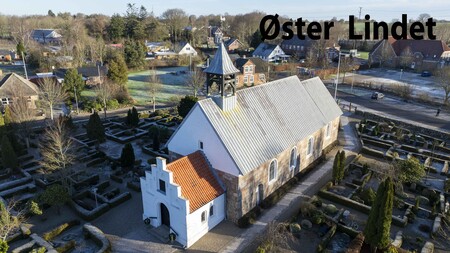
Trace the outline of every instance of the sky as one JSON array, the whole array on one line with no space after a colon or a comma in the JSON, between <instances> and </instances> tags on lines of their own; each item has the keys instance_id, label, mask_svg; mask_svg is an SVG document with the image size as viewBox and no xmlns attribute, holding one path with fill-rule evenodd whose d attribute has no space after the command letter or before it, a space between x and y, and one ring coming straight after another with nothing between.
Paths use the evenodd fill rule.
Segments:
<instances>
[{"instance_id":1,"label":"sky","mask_svg":"<svg viewBox=\"0 0 450 253\"><path fill-rule=\"evenodd\" d=\"M153 10L158 17L168 8L181 8L189 14L199 15L212 14L234 14L245 13L257 10L272 14L284 15L294 19L302 17L311 20L329 20L334 17L348 19L348 15L358 16L360 6L362 7L361 18L366 14L379 21L390 21L394 19L401 19L401 14L408 14L408 19L416 18L422 13L429 13L433 18L450 20L450 0L375 0L371 1L363 0L348 0L344 1L328 0L305 1L295 0L220 0L194 0L190 1L174 0L38 0L1 0L0 13L10 15L27 15L38 14L45 15L50 8L54 13L65 12L90 14L98 13L109 15L116 13L124 14L128 2L134 3L138 6L143 5L149 11Z\"/></svg>"}]
</instances>

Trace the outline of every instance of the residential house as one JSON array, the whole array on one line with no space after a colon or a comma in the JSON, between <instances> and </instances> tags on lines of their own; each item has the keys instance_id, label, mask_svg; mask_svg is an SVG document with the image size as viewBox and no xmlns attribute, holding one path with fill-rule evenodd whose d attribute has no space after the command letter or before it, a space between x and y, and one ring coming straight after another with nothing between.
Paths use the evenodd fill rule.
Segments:
<instances>
[{"instance_id":1,"label":"residential house","mask_svg":"<svg viewBox=\"0 0 450 253\"><path fill-rule=\"evenodd\" d=\"M207 76L206 87L208 98L198 101L169 140L167 144L170 160L185 159L195 152L201 151L224 185L226 192L225 210L227 219L236 222L244 215L257 206L262 201L298 173L306 169L324 154L324 150L333 146L337 139L340 116L342 112L322 82L318 77L302 81L295 75L249 88L236 91L236 74L240 72L232 63L222 43L208 68L204 70ZM156 216L155 224L161 224L160 218ZM149 204L158 207L158 201ZM200 163L203 158L199 157L195 160ZM147 191L145 184L141 191Z\"/></svg>"},{"instance_id":2,"label":"residential house","mask_svg":"<svg viewBox=\"0 0 450 253\"><path fill-rule=\"evenodd\" d=\"M0 61L10 62L11 61L18 59L18 58L17 54L13 51L10 50L0 49Z\"/></svg>"},{"instance_id":3,"label":"residential house","mask_svg":"<svg viewBox=\"0 0 450 253\"><path fill-rule=\"evenodd\" d=\"M189 247L218 224L225 218L225 189L217 175L201 151L196 151L168 164L164 158L158 157L155 165L149 170L145 171L145 176L140 179L141 184L143 205L143 218L146 223L165 231L168 240L171 233L179 243L185 247Z\"/></svg>"},{"instance_id":4,"label":"residential house","mask_svg":"<svg viewBox=\"0 0 450 253\"><path fill-rule=\"evenodd\" d=\"M266 63L262 59L255 57L242 57L244 58L239 58L235 60L235 64L237 69L239 69L240 73L236 75L236 82L237 88L244 86L252 86L261 84L266 82L266 75L268 67Z\"/></svg>"},{"instance_id":5,"label":"residential house","mask_svg":"<svg viewBox=\"0 0 450 253\"><path fill-rule=\"evenodd\" d=\"M62 35L58 33L55 29L36 29L32 31L31 34L32 39L40 43L45 44L59 44L61 41Z\"/></svg>"},{"instance_id":6,"label":"residential house","mask_svg":"<svg viewBox=\"0 0 450 253\"><path fill-rule=\"evenodd\" d=\"M208 45L219 45L220 43L229 39L229 37L225 36L225 35L221 28L216 26L210 26L209 29L209 34L207 40Z\"/></svg>"},{"instance_id":7,"label":"residential house","mask_svg":"<svg viewBox=\"0 0 450 253\"><path fill-rule=\"evenodd\" d=\"M21 96L27 97L29 109L36 109L36 102L39 97L39 90L37 86L33 83L26 79L20 76L15 73L9 73L4 76L0 81L0 96L1 102L3 106L8 105L15 99L18 98L14 96Z\"/></svg>"},{"instance_id":8,"label":"residential house","mask_svg":"<svg viewBox=\"0 0 450 253\"><path fill-rule=\"evenodd\" d=\"M77 68L78 73L81 74L83 79L88 86L94 86L100 83L102 78L106 77L108 72L108 68L105 66L92 66L88 67L81 67ZM58 80L62 82L66 73L68 69L64 68L59 69L55 70L54 74Z\"/></svg>"},{"instance_id":9,"label":"residential house","mask_svg":"<svg viewBox=\"0 0 450 253\"><path fill-rule=\"evenodd\" d=\"M423 70L431 71L437 67L449 62L448 57L450 49L442 40L415 40L411 39L401 40L396 40L392 37L390 37L386 40L382 40L377 43L369 54L369 61L373 63L379 63L385 66L400 68L408 68L419 71L425 71Z\"/></svg>"},{"instance_id":10,"label":"residential house","mask_svg":"<svg viewBox=\"0 0 450 253\"><path fill-rule=\"evenodd\" d=\"M177 52L178 55L186 55L197 56L197 53L195 49L188 43L184 43L180 45L180 49Z\"/></svg>"},{"instance_id":11,"label":"residential house","mask_svg":"<svg viewBox=\"0 0 450 253\"><path fill-rule=\"evenodd\" d=\"M281 49L287 54L288 54L297 59L302 59L306 58L307 53L313 42L312 41L307 35L305 40L303 40L299 39L297 35L294 35L291 39L287 40L283 40L280 45Z\"/></svg>"},{"instance_id":12,"label":"residential house","mask_svg":"<svg viewBox=\"0 0 450 253\"><path fill-rule=\"evenodd\" d=\"M284 61L288 59L289 57L290 56L286 55L279 45L270 44L262 42L258 46L254 51L252 55L253 57L257 57L262 59L267 62L273 62Z\"/></svg>"},{"instance_id":13,"label":"residential house","mask_svg":"<svg viewBox=\"0 0 450 253\"><path fill-rule=\"evenodd\" d=\"M147 48L147 52L150 53L161 52L165 52L170 51L170 48L167 47L167 43L163 42L147 42L146 40L145 44Z\"/></svg>"},{"instance_id":14,"label":"residential house","mask_svg":"<svg viewBox=\"0 0 450 253\"><path fill-rule=\"evenodd\" d=\"M227 51L230 52L234 52L236 50L243 48L244 45L236 38L231 38L224 42L224 46L225 45Z\"/></svg>"}]
</instances>

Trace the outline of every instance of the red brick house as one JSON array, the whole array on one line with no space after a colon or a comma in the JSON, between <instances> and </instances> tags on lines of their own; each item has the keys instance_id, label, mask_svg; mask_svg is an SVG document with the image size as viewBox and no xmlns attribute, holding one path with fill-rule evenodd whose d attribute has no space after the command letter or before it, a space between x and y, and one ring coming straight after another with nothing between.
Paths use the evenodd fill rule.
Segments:
<instances>
[{"instance_id":1,"label":"red brick house","mask_svg":"<svg viewBox=\"0 0 450 253\"><path fill-rule=\"evenodd\" d=\"M372 64L377 63L384 66L399 68L408 68L419 71L427 70L428 71L432 70L441 65L448 64L449 60L447 56L450 52L450 48L441 40L415 40L411 39L401 40L396 40L392 37L389 37L388 40L382 40L375 44L372 50L369 54L369 60Z\"/></svg>"},{"instance_id":2,"label":"red brick house","mask_svg":"<svg viewBox=\"0 0 450 253\"><path fill-rule=\"evenodd\" d=\"M252 86L261 84L266 82L266 78L265 74L267 71L267 65L262 59L255 57L251 57L247 58L245 57L236 59L235 63L236 67L241 72L236 75L236 83L238 88L245 86Z\"/></svg>"}]
</instances>

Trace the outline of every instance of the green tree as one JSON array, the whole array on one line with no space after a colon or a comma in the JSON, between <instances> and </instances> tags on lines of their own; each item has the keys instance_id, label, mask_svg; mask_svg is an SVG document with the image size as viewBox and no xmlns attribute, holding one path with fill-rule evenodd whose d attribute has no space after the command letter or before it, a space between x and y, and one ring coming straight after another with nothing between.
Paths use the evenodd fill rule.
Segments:
<instances>
[{"instance_id":1,"label":"green tree","mask_svg":"<svg viewBox=\"0 0 450 253\"><path fill-rule=\"evenodd\" d=\"M82 78L82 75L78 73L77 69L73 68L69 69L68 69L64 77L64 85L66 88L66 90L69 95L70 99L75 99L75 94L79 100L80 98L81 92L84 90L85 84Z\"/></svg>"},{"instance_id":2,"label":"green tree","mask_svg":"<svg viewBox=\"0 0 450 253\"><path fill-rule=\"evenodd\" d=\"M134 107L132 107L131 112L131 118L130 122L131 126L136 127L138 126L139 122L139 115L136 108Z\"/></svg>"},{"instance_id":3,"label":"green tree","mask_svg":"<svg viewBox=\"0 0 450 253\"><path fill-rule=\"evenodd\" d=\"M17 169L18 167L18 162L16 154L8 138L5 134L2 139L1 145L2 163L4 168Z\"/></svg>"},{"instance_id":4,"label":"green tree","mask_svg":"<svg viewBox=\"0 0 450 253\"><path fill-rule=\"evenodd\" d=\"M29 214L34 215L42 215L43 213L43 212L38 203L33 200L31 200L27 202L27 209Z\"/></svg>"},{"instance_id":5,"label":"green tree","mask_svg":"<svg viewBox=\"0 0 450 253\"><path fill-rule=\"evenodd\" d=\"M344 178L345 174L345 164L346 160L345 151L343 150L341 150L339 154L340 158L339 157L340 164L339 162L339 167L338 172L339 170L338 179L340 181Z\"/></svg>"},{"instance_id":6,"label":"green tree","mask_svg":"<svg viewBox=\"0 0 450 253\"><path fill-rule=\"evenodd\" d=\"M7 253L9 247L6 241L2 240L0 240L0 253Z\"/></svg>"},{"instance_id":7,"label":"green tree","mask_svg":"<svg viewBox=\"0 0 450 253\"><path fill-rule=\"evenodd\" d=\"M126 119L126 123L127 125L131 125L132 117L132 113L130 108L127 113Z\"/></svg>"},{"instance_id":8,"label":"green tree","mask_svg":"<svg viewBox=\"0 0 450 253\"><path fill-rule=\"evenodd\" d=\"M110 23L107 29L108 36L111 41L117 42L124 36L125 30L125 21L123 17L122 18L119 14L115 14L113 15L112 15Z\"/></svg>"},{"instance_id":9,"label":"green tree","mask_svg":"<svg viewBox=\"0 0 450 253\"><path fill-rule=\"evenodd\" d=\"M158 151L160 148L160 133L159 128L156 128L155 132L153 134L153 149L154 151Z\"/></svg>"},{"instance_id":10,"label":"green tree","mask_svg":"<svg viewBox=\"0 0 450 253\"><path fill-rule=\"evenodd\" d=\"M189 95L181 99L178 106L177 107L179 116L184 117L182 118L186 117L189 112L193 107L198 100L198 98L193 96L189 96Z\"/></svg>"},{"instance_id":11,"label":"green tree","mask_svg":"<svg viewBox=\"0 0 450 253\"><path fill-rule=\"evenodd\" d=\"M106 140L105 135L105 129L101 120L97 112L95 110L94 113L90 115L89 120L86 126L86 129L88 137L92 140L96 140L98 143L102 143Z\"/></svg>"},{"instance_id":12,"label":"green tree","mask_svg":"<svg viewBox=\"0 0 450 253\"><path fill-rule=\"evenodd\" d=\"M22 57L22 53L25 54L25 49L24 45L22 41L21 41L17 44L16 49L17 55L20 57Z\"/></svg>"},{"instance_id":13,"label":"green tree","mask_svg":"<svg viewBox=\"0 0 450 253\"><path fill-rule=\"evenodd\" d=\"M340 152L337 152L334 159L332 170L332 178L334 182L334 184L338 184L339 178L340 158Z\"/></svg>"},{"instance_id":14,"label":"green tree","mask_svg":"<svg viewBox=\"0 0 450 253\"><path fill-rule=\"evenodd\" d=\"M133 146L129 143L128 143L123 147L120 159L121 166L124 168L132 168L134 164L135 160L135 156Z\"/></svg>"},{"instance_id":15,"label":"green tree","mask_svg":"<svg viewBox=\"0 0 450 253\"><path fill-rule=\"evenodd\" d=\"M258 46L262 41L262 37L261 33L259 29L257 29L253 34L251 38L250 46L254 48L257 48Z\"/></svg>"},{"instance_id":16,"label":"green tree","mask_svg":"<svg viewBox=\"0 0 450 253\"><path fill-rule=\"evenodd\" d=\"M54 12L52 10L48 10L48 16L51 17L55 17L56 16Z\"/></svg>"},{"instance_id":17,"label":"green tree","mask_svg":"<svg viewBox=\"0 0 450 253\"><path fill-rule=\"evenodd\" d=\"M415 183L419 181L426 175L425 166L419 162L418 158L412 157L405 160L401 160L396 162L394 165L396 168L398 180L402 183Z\"/></svg>"},{"instance_id":18,"label":"green tree","mask_svg":"<svg viewBox=\"0 0 450 253\"><path fill-rule=\"evenodd\" d=\"M130 68L140 68L145 65L145 58L147 50L145 45L140 41L132 40L128 40L125 42L124 53L125 57L125 61L129 69Z\"/></svg>"},{"instance_id":19,"label":"green tree","mask_svg":"<svg viewBox=\"0 0 450 253\"><path fill-rule=\"evenodd\" d=\"M48 187L47 187L45 191L43 192L41 197L44 202L45 203L51 206L56 206L57 210L57 213L60 214L60 210L61 206L62 206L70 200L70 196L68 192L67 188L66 188L59 184L54 184Z\"/></svg>"},{"instance_id":20,"label":"green tree","mask_svg":"<svg viewBox=\"0 0 450 253\"><path fill-rule=\"evenodd\" d=\"M373 252L375 252L379 249L384 249L390 245L390 230L392 219L392 214L394 194L394 188L393 183L391 178L388 178L380 184L377 192L375 200L372 206L364 232L365 237L366 241L370 244Z\"/></svg>"},{"instance_id":21,"label":"green tree","mask_svg":"<svg viewBox=\"0 0 450 253\"><path fill-rule=\"evenodd\" d=\"M123 88L124 88L128 80L128 69L126 63L122 54L116 54L109 62L109 67L107 75L110 80L115 83L119 85Z\"/></svg>"}]
</instances>

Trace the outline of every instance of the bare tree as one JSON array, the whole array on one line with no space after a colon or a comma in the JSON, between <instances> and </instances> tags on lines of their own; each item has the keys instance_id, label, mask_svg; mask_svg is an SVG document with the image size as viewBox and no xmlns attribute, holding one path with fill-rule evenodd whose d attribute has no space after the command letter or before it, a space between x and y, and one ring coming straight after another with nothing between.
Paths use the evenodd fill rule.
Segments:
<instances>
[{"instance_id":1,"label":"bare tree","mask_svg":"<svg viewBox=\"0 0 450 253\"><path fill-rule=\"evenodd\" d=\"M119 86L109 80L101 80L99 84L98 83L95 89L95 91L98 99L100 99L103 104L104 112L104 116L106 120L107 103L110 99L116 95L119 89Z\"/></svg>"},{"instance_id":2,"label":"bare tree","mask_svg":"<svg viewBox=\"0 0 450 253\"><path fill-rule=\"evenodd\" d=\"M9 90L10 96L13 100L13 102L10 106L13 122L19 126L20 130L18 132L26 141L27 148L29 148L29 137L31 130L31 125L35 115L35 111L32 107L32 102L29 95L21 86L17 86Z\"/></svg>"},{"instance_id":3,"label":"bare tree","mask_svg":"<svg viewBox=\"0 0 450 253\"><path fill-rule=\"evenodd\" d=\"M437 81L442 88L443 88L444 94L444 105L448 105L449 104L450 94L450 67L445 67L436 71L436 73Z\"/></svg>"},{"instance_id":4,"label":"bare tree","mask_svg":"<svg viewBox=\"0 0 450 253\"><path fill-rule=\"evenodd\" d=\"M148 83L149 87L148 91L151 98L152 98L153 108L153 112L155 111L156 107L156 97L162 88L162 85L159 78L156 74L156 72L154 68L152 68L150 75L148 79Z\"/></svg>"},{"instance_id":5,"label":"bare tree","mask_svg":"<svg viewBox=\"0 0 450 253\"><path fill-rule=\"evenodd\" d=\"M179 37L180 36L176 36L181 34L182 27L183 28L188 22L188 17L186 13L181 9L176 8L174 9L169 9L164 12L161 17L166 22L169 27L171 35L173 39L172 41L174 42L178 41Z\"/></svg>"},{"instance_id":6,"label":"bare tree","mask_svg":"<svg viewBox=\"0 0 450 253\"><path fill-rule=\"evenodd\" d=\"M201 70L196 69L190 73L186 81L186 85L192 88L193 90L194 97L198 97L197 96L198 91L202 89L204 87L206 80L206 78L204 74Z\"/></svg>"},{"instance_id":7,"label":"bare tree","mask_svg":"<svg viewBox=\"0 0 450 253\"><path fill-rule=\"evenodd\" d=\"M9 201L9 203L7 204L0 200L0 241L6 241L7 237L9 236L11 232L18 228L25 219L24 212L23 210L17 211L13 210L16 206L17 202L13 201Z\"/></svg>"},{"instance_id":8,"label":"bare tree","mask_svg":"<svg viewBox=\"0 0 450 253\"><path fill-rule=\"evenodd\" d=\"M69 130L67 128L66 118L60 117L49 125L48 124L39 147L42 159L39 162L45 175L50 174L56 175L61 181L62 185L68 188L70 193L70 181L68 177L70 173L70 167L74 162L76 158L73 140L71 139Z\"/></svg>"},{"instance_id":9,"label":"bare tree","mask_svg":"<svg viewBox=\"0 0 450 253\"><path fill-rule=\"evenodd\" d=\"M44 78L40 80L39 81L41 97L41 98L45 103L45 104L49 106L51 119L52 120L54 119L53 110L54 105L63 101L68 97L68 95L62 85L58 84L56 80L52 78Z\"/></svg>"}]
</instances>

